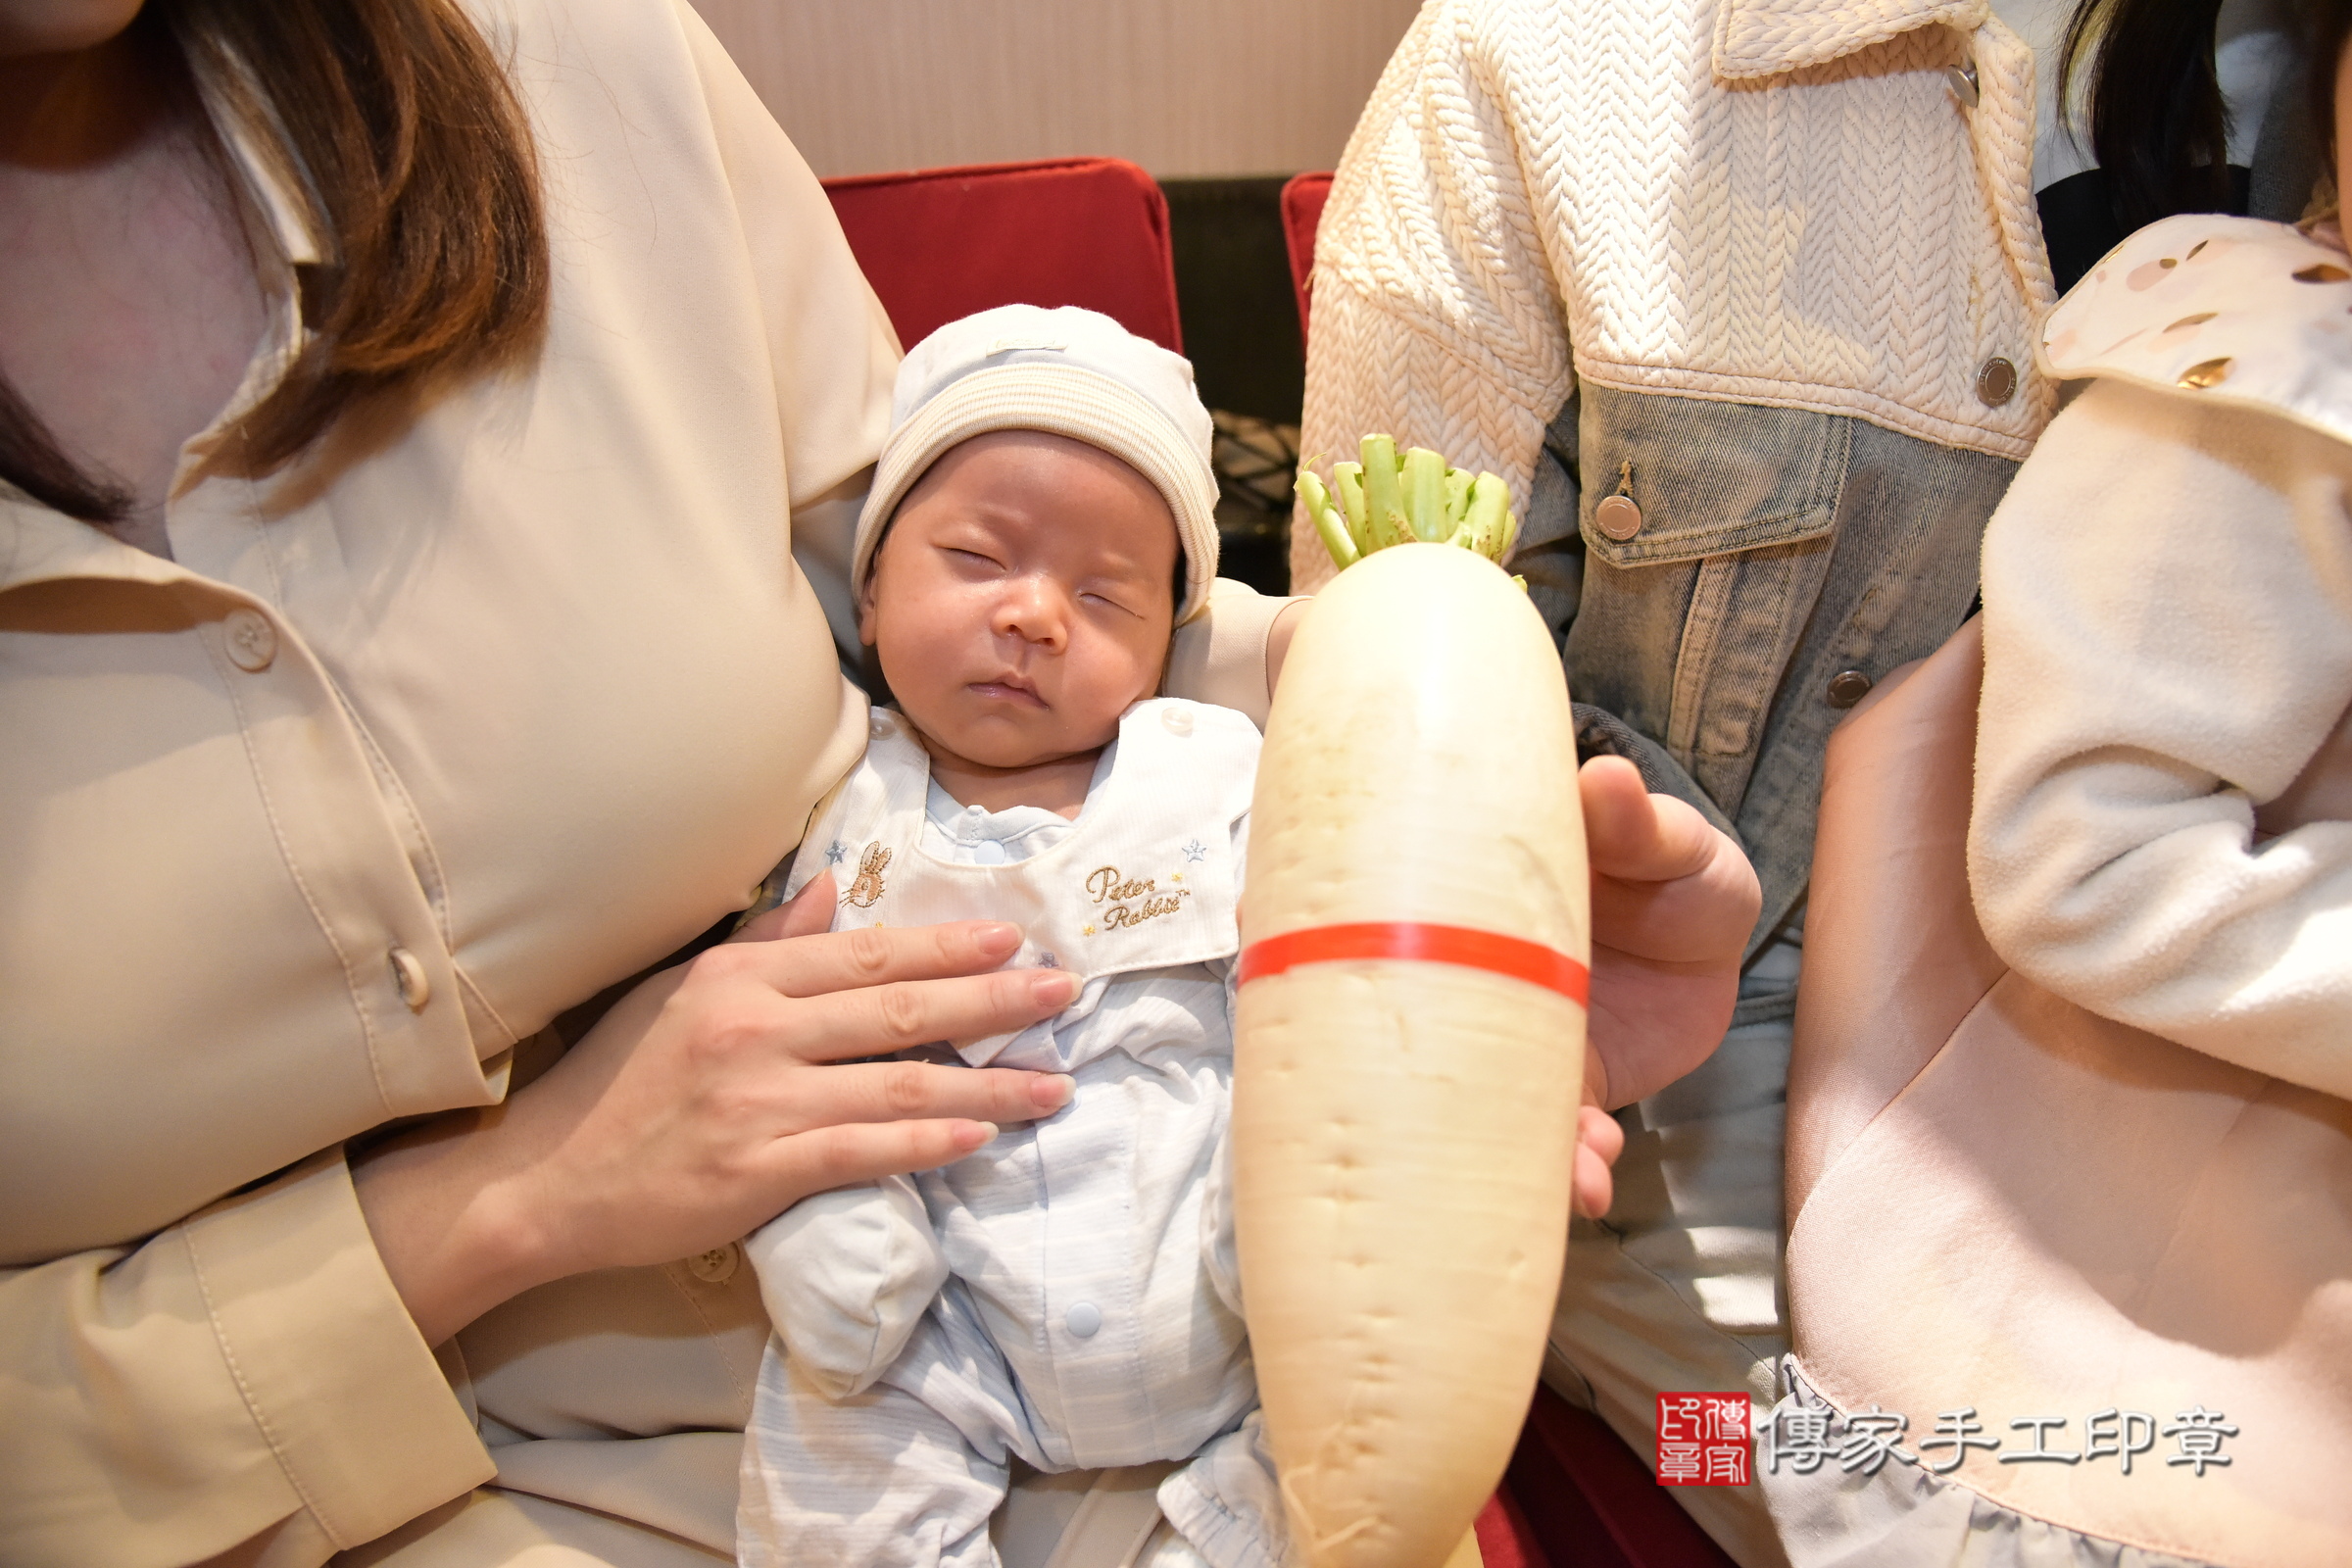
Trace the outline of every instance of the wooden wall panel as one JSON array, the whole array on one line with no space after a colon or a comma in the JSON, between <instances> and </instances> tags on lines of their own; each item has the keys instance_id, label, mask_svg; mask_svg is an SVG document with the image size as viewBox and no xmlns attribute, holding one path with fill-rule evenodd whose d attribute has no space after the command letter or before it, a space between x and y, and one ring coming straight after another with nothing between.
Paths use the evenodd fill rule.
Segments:
<instances>
[{"instance_id":1,"label":"wooden wall panel","mask_svg":"<svg viewBox=\"0 0 2352 1568\"><path fill-rule=\"evenodd\" d=\"M1160 177L1283 173L1333 167L1378 74L1416 11L1415 0L693 0L819 175L1078 154L1125 156Z\"/></svg>"}]
</instances>

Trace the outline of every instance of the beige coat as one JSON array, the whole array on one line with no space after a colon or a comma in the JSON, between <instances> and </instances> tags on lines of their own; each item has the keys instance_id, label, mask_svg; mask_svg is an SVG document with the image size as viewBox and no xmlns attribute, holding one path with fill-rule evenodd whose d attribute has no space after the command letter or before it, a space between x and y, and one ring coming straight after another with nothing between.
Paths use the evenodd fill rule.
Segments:
<instances>
[{"instance_id":1,"label":"beige coat","mask_svg":"<svg viewBox=\"0 0 2352 1568\"><path fill-rule=\"evenodd\" d=\"M861 746L864 703L838 675L824 612L789 546L814 533L840 547L883 432L898 346L809 172L690 9L618 0L481 0L484 27L530 107L549 197L555 287L549 341L532 367L345 425L302 473L261 485L206 472L192 441L169 511L170 562L0 490L0 1558L12 1563L183 1564L247 1544L239 1560L316 1564L491 1480L597 1506L723 1550L732 1516L734 1449L762 1325L728 1258L564 1282L490 1316L435 1361L391 1288L354 1200L343 1145L394 1119L496 1101L519 1041L742 906ZM220 430L270 388L302 335L288 270L316 251L244 148L240 150L273 324ZM1234 700L1234 669L1262 704L1266 609L1233 600L1179 657L1195 694Z\"/></svg>"}]
</instances>

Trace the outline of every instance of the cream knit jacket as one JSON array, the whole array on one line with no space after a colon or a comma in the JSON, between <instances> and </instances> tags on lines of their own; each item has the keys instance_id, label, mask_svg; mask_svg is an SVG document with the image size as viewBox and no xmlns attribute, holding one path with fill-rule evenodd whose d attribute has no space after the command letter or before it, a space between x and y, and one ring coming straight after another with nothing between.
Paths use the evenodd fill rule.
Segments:
<instances>
[{"instance_id":1,"label":"cream knit jacket","mask_svg":"<svg viewBox=\"0 0 2352 1568\"><path fill-rule=\"evenodd\" d=\"M2050 383L2033 368L2033 323L2053 296L2031 185L2034 93L2032 49L1974 0L1429 0L1378 83L1339 169L1317 238L1304 431L1308 456L1348 457L1367 430L1441 450L1455 466L1502 473L1523 508L1543 431L1580 375L1616 388L1848 414L1931 441L2022 459L2054 406ZM1294 529L1294 585L1307 592L1333 570L1311 526ZM1978 396L1979 371L1996 357L2015 368L2016 391L1996 406ZM1975 106L1948 68L1974 71Z\"/></svg>"}]
</instances>

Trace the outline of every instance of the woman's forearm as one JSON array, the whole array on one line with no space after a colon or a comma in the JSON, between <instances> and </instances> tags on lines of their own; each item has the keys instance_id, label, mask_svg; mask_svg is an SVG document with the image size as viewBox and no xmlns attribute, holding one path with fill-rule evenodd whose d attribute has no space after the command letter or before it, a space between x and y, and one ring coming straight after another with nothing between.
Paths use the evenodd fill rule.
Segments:
<instances>
[{"instance_id":1,"label":"woman's forearm","mask_svg":"<svg viewBox=\"0 0 2352 1568\"><path fill-rule=\"evenodd\" d=\"M516 1138L507 1127L512 1104L451 1113L367 1152L352 1164L353 1183L383 1266L427 1345L439 1345L505 1299L566 1273L548 1244L549 1234L517 1198Z\"/></svg>"},{"instance_id":2,"label":"woman's forearm","mask_svg":"<svg viewBox=\"0 0 2352 1568\"><path fill-rule=\"evenodd\" d=\"M375 1536L491 1478L495 1467L380 1263L339 1152L326 1151L262 1186L230 1196L132 1248L84 1251L0 1274L0 1560L12 1563L173 1563L214 1558L267 1532L274 1551L322 1561L340 1542Z\"/></svg>"}]
</instances>

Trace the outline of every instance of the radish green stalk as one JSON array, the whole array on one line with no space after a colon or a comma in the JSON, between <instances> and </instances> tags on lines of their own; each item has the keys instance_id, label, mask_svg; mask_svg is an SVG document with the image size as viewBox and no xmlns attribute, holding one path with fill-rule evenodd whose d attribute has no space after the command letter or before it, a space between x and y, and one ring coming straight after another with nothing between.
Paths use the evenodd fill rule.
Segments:
<instances>
[{"instance_id":1,"label":"radish green stalk","mask_svg":"<svg viewBox=\"0 0 2352 1568\"><path fill-rule=\"evenodd\" d=\"M1345 527L1351 539L1356 558L1374 548L1367 522L1367 513L1361 478L1363 466L1353 463L1336 463L1333 467L1333 485L1342 508Z\"/></svg>"},{"instance_id":2,"label":"radish green stalk","mask_svg":"<svg viewBox=\"0 0 2352 1568\"><path fill-rule=\"evenodd\" d=\"M1403 454L1401 466L1405 515L1413 537L1424 542L1442 542L1452 530L1446 514L1447 469L1444 459L1431 449L1413 448Z\"/></svg>"},{"instance_id":3,"label":"radish green stalk","mask_svg":"<svg viewBox=\"0 0 2352 1568\"><path fill-rule=\"evenodd\" d=\"M1361 558L1346 522L1332 503L1320 480L1310 471L1302 470L1297 480L1298 491L1330 553L1343 567Z\"/></svg>"},{"instance_id":4,"label":"radish green stalk","mask_svg":"<svg viewBox=\"0 0 2352 1568\"><path fill-rule=\"evenodd\" d=\"M1466 516L1475 476L1465 470L1447 468L1446 472L1446 516L1457 528Z\"/></svg>"},{"instance_id":5,"label":"radish green stalk","mask_svg":"<svg viewBox=\"0 0 2352 1568\"><path fill-rule=\"evenodd\" d=\"M1474 541L1471 547L1498 561L1516 532L1516 520L1508 511L1509 496L1504 481L1493 474L1481 474L1472 488L1466 523Z\"/></svg>"},{"instance_id":6,"label":"radish green stalk","mask_svg":"<svg viewBox=\"0 0 2352 1568\"><path fill-rule=\"evenodd\" d=\"M1415 536L1406 516L1401 466L1392 438L1382 434L1363 437L1361 444L1363 491L1373 550L1412 541Z\"/></svg>"},{"instance_id":7,"label":"radish green stalk","mask_svg":"<svg viewBox=\"0 0 2352 1568\"><path fill-rule=\"evenodd\" d=\"M1398 453L1391 436L1373 433L1361 439L1361 464L1335 463L1329 488L1303 465L1296 481L1298 495L1333 558L1344 570L1374 551L1416 541L1449 543L1500 563L1517 537L1518 519L1510 510L1507 485L1499 475L1449 468L1440 454L1421 447Z\"/></svg>"}]
</instances>

